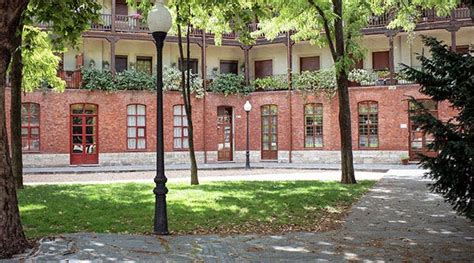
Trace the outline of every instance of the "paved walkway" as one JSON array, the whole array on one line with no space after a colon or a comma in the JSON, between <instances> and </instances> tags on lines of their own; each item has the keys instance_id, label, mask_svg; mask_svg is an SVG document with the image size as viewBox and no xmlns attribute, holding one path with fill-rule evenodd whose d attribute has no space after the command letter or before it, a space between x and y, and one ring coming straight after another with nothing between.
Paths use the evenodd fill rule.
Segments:
<instances>
[{"instance_id":1,"label":"paved walkway","mask_svg":"<svg viewBox=\"0 0 474 263\"><path fill-rule=\"evenodd\" d=\"M66 235L42 241L38 251L28 256L27 261L89 260L98 261L118 260L123 261L174 261L240 262L307 261L344 261L353 260L376 261L443 261L472 262L474 255L474 225L464 218L456 216L449 206L438 196L429 192L426 187L428 181L421 179L421 171L398 171L389 171L371 191L354 206L343 227L339 230L321 233L293 233L269 235L205 236L169 236L165 237L83 233Z\"/></svg>"},{"instance_id":2,"label":"paved walkway","mask_svg":"<svg viewBox=\"0 0 474 263\"><path fill-rule=\"evenodd\" d=\"M52 174L57 173L62 174L71 173L75 174L84 173L100 173L123 172L136 172L155 171L156 166L152 165L127 165L125 166L74 166L58 167L24 168L24 174ZM258 162L251 164L252 169L295 169L340 170L340 164L298 163ZM387 164L355 164L354 166L357 171L367 171L384 172L390 169L418 169L416 164L405 165ZM245 163L223 162L224 163L200 164L198 166L200 170L217 170L240 169L245 169ZM185 164L169 164L165 165L167 171L180 170L189 170L189 165Z\"/></svg>"},{"instance_id":3,"label":"paved walkway","mask_svg":"<svg viewBox=\"0 0 474 263\"><path fill-rule=\"evenodd\" d=\"M199 172L199 179L200 183L214 181L270 181L293 180L310 180L333 181L340 181L341 171L282 169L256 169L250 170L236 169L234 170L203 170ZM124 172L94 173L66 174L30 174L24 175L24 183L27 185L50 184L93 184L126 183L132 182L141 183L152 183L156 173L154 172ZM167 171L168 182L190 182L190 176L189 170L176 170L172 171ZM386 173L376 172L356 172L356 178L359 180L378 180Z\"/></svg>"}]
</instances>

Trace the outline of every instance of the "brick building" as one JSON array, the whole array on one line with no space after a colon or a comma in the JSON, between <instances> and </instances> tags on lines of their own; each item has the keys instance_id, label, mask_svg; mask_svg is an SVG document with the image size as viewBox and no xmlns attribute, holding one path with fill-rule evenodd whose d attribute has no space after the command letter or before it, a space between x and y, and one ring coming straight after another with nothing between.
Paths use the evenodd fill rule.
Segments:
<instances>
[{"instance_id":1,"label":"brick building","mask_svg":"<svg viewBox=\"0 0 474 263\"><path fill-rule=\"evenodd\" d=\"M110 93L80 89L82 67L109 68L113 73L135 67L153 73L156 59L154 45L146 27L132 9L119 0L103 0L103 21L83 34L82 44L76 49L71 49L64 53L62 67L58 74L67 81L68 89L63 93L42 90L24 95L22 116L24 155L25 166L43 166L97 164L151 164L155 161L156 109L155 93L146 91L119 91ZM307 96L298 91L255 91L247 96L228 96L207 92L203 99L193 98L194 133L198 162L244 161L246 141L246 113L242 107L248 99L253 107L250 113L250 148L252 161L307 162L320 162L333 163L339 160L338 99L313 95ZM405 154L415 160L417 152L425 152L430 138L417 130L409 121L407 95L422 99L438 118L447 119L454 114L449 105L432 103L418 93L418 85L400 81L388 80L350 88L353 145L355 162L398 163ZM256 78L328 68L333 64L328 48L318 48L305 42L293 43L285 33L271 41L259 39L254 46L244 46L238 42L233 34L224 35L223 46L215 46L212 34L194 30L191 39L191 69L207 83L215 72L243 74L247 82ZM406 34L386 30L386 20L374 17L364 31L363 45L368 49L365 59L357 66L371 71L386 70L394 77L400 63L417 67L416 53L423 53L419 34L431 35L443 40L458 52L469 52L469 46L474 44L474 27L467 8L459 7L447 18L436 17L433 12L426 12L417 27L415 40L409 42ZM164 95L165 162L172 163L187 163L187 128L181 93L169 91ZM164 65L179 65L176 36L169 36L164 44ZM6 105L8 111L11 102L7 98Z\"/></svg>"}]
</instances>

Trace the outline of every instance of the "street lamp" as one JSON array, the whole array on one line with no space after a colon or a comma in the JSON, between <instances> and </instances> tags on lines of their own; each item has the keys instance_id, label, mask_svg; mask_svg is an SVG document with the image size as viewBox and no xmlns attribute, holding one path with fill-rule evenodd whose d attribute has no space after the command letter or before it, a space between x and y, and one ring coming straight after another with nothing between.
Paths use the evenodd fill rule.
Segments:
<instances>
[{"instance_id":1,"label":"street lamp","mask_svg":"<svg viewBox=\"0 0 474 263\"><path fill-rule=\"evenodd\" d=\"M148 15L147 20L149 29L155 41L157 53L157 113L156 117L157 131L156 143L157 159L156 175L154 181L156 185L153 191L155 196L154 234L165 235L169 234L168 228L166 202L166 195L168 191L166 187L167 178L166 178L164 170L164 153L163 130L163 80L162 71L163 61L162 54L164 42L167 34L171 27L172 20L170 12L164 5L163 0L157 0L154 6Z\"/></svg>"},{"instance_id":2,"label":"street lamp","mask_svg":"<svg viewBox=\"0 0 474 263\"><path fill-rule=\"evenodd\" d=\"M246 112L247 131L246 146L246 162L245 169L250 169L250 161L249 142L249 112L251 111L252 107L252 106L248 100L247 100L245 104L244 105L244 109Z\"/></svg>"}]
</instances>

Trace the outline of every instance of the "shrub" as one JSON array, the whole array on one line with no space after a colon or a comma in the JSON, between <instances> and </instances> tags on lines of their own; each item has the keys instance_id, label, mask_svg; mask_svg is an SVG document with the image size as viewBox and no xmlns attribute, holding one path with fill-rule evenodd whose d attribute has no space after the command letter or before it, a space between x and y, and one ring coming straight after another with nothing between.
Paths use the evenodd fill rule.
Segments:
<instances>
[{"instance_id":1,"label":"shrub","mask_svg":"<svg viewBox=\"0 0 474 263\"><path fill-rule=\"evenodd\" d=\"M109 70L101 70L93 68L85 68L81 71L83 76L82 83L82 88L90 90L116 91L119 90L156 90L156 75L152 76L146 73L134 70L126 70L116 74L115 80ZM165 65L163 73L164 91L180 91L181 79L181 71L174 67L166 67ZM204 91L201 79L195 74L191 74L191 90L197 98L202 98L204 95Z\"/></svg>"},{"instance_id":2,"label":"shrub","mask_svg":"<svg viewBox=\"0 0 474 263\"><path fill-rule=\"evenodd\" d=\"M89 90L98 90L111 91L115 89L114 85L115 86L112 74L109 70L100 70L93 68L82 68L82 88Z\"/></svg>"},{"instance_id":3,"label":"shrub","mask_svg":"<svg viewBox=\"0 0 474 263\"><path fill-rule=\"evenodd\" d=\"M217 74L213 80L210 86L210 91L212 92L224 94L224 96L239 94L243 94L245 95L251 93L255 89L251 86L244 86L244 79L243 75L238 75L230 73L228 74Z\"/></svg>"},{"instance_id":4,"label":"shrub","mask_svg":"<svg viewBox=\"0 0 474 263\"><path fill-rule=\"evenodd\" d=\"M115 89L118 90L156 90L156 77L140 71L132 70L126 70L116 74L115 83Z\"/></svg>"},{"instance_id":5,"label":"shrub","mask_svg":"<svg viewBox=\"0 0 474 263\"><path fill-rule=\"evenodd\" d=\"M165 66L163 73L164 91L181 91L181 82L182 72L178 68ZM204 81L196 74L191 73L191 83L190 87L192 93L195 93L196 98L200 98L204 97L205 93L202 83Z\"/></svg>"},{"instance_id":6,"label":"shrub","mask_svg":"<svg viewBox=\"0 0 474 263\"><path fill-rule=\"evenodd\" d=\"M272 91L273 90L284 90L288 89L287 75L277 75L275 76L267 76L269 77L255 79L251 84L254 88L256 90Z\"/></svg>"},{"instance_id":7,"label":"shrub","mask_svg":"<svg viewBox=\"0 0 474 263\"><path fill-rule=\"evenodd\" d=\"M363 85L367 85L374 82L376 79L374 75L375 74L370 74L367 70L361 69L354 69L350 71L348 75L348 80L351 81L359 83Z\"/></svg>"},{"instance_id":8,"label":"shrub","mask_svg":"<svg viewBox=\"0 0 474 263\"><path fill-rule=\"evenodd\" d=\"M300 74L295 74L293 78L293 85L294 89L300 90L304 93L314 93L312 94L322 93L330 97L334 96L337 90L335 70L333 69L324 69L317 71L305 71Z\"/></svg>"}]
</instances>

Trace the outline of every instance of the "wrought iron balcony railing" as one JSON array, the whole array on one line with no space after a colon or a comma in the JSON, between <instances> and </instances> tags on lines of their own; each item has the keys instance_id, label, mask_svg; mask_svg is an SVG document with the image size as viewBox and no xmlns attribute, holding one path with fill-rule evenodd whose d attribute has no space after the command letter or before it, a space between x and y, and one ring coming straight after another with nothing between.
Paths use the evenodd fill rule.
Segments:
<instances>
[{"instance_id":1,"label":"wrought iron balcony railing","mask_svg":"<svg viewBox=\"0 0 474 263\"><path fill-rule=\"evenodd\" d=\"M138 33L149 33L145 18L137 14L138 15L115 15L115 32ZM449 16L443 17L437 16L435 10L425 10L422 14L419 23L446 21L453 19L457 20L470 19L470 10L466 7L459 7L453 11L453 17ZM101 17L100 22L91 24L91 31L111 31L113 20L111 14L102 14ZM368 22L367 28L383 27L387 26L390 21L389 14L383 14L385 15L371 17ZM223 34L223 39L234 39L238 37L238 33L233 32ZM191 29L191 35L198 37L202 36L202 30L196 29ZM252 24L248 26L251 31L255 31L257 28L257 24ZM47 24L41 24L42 27L47 27Z\"/></svg>"}]
</instances>

